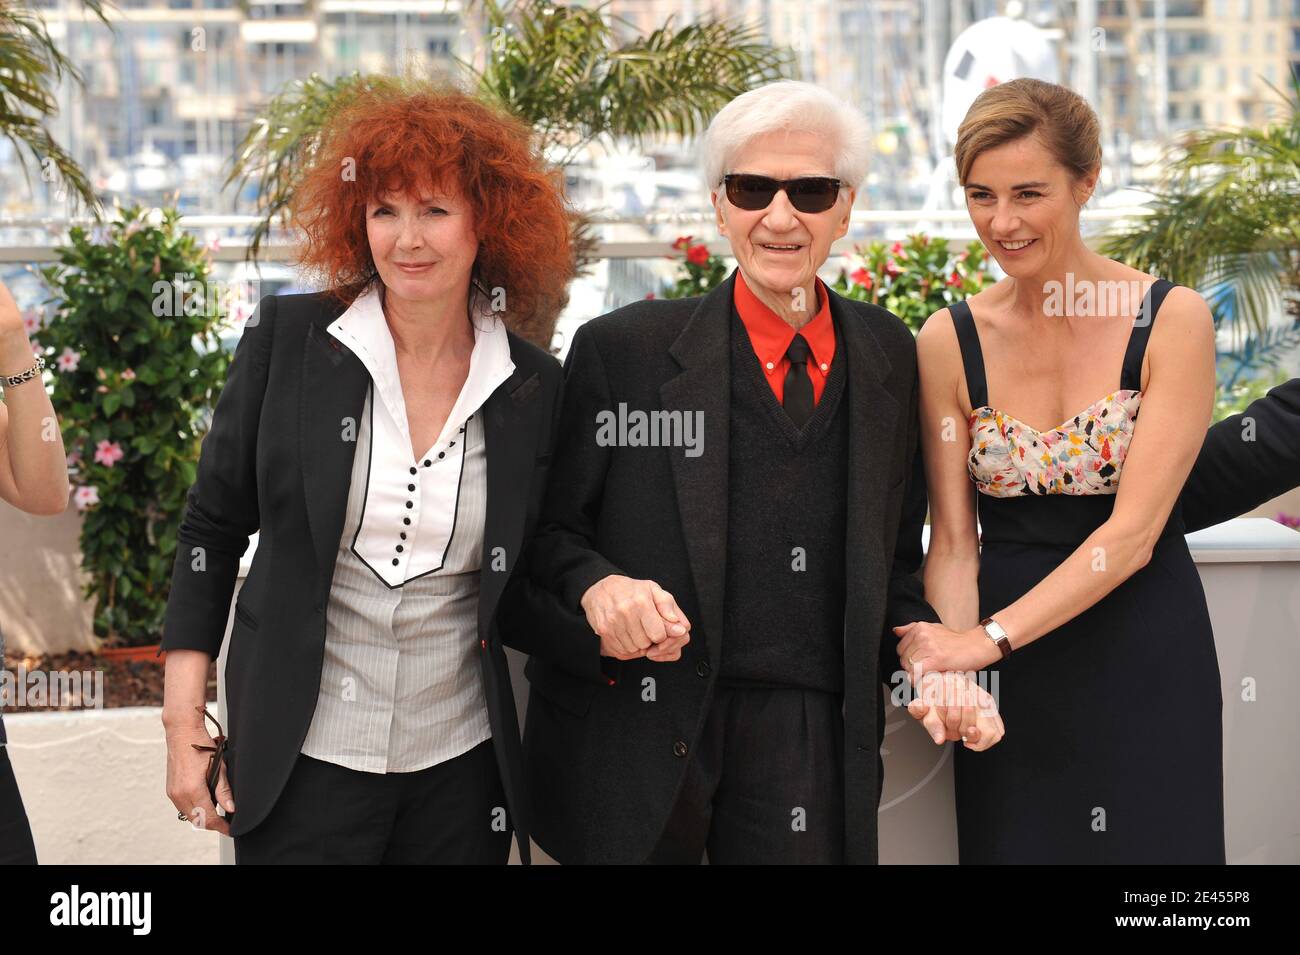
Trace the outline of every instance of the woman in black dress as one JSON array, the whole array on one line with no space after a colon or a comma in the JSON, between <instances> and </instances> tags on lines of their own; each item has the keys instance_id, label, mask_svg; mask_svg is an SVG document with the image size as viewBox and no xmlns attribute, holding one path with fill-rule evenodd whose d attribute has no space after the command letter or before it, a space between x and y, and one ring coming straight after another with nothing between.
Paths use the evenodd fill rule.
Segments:
<instances>
[{"instance_id":1,"label":"woman in black dress","mask_svg":"<svg viewBox=\"0 0 1300 955\"><path fill-rule=\"evenodd\" d=\"M954 768L961 863L1224 863L1221 690L1213 636L1202 586L1186 544L1177 499L1205 437L1215 391L1213 325L1208 308L1195 291L1141 273L1089 251L1078 232L1079 210L1096 186L1100 163L1096 116L1081 97L1060 86L1022 78L984 91L963 121L955 154L959 175L979 237L1008 275L990 288L929 318L918 338L923 444L931 503L932 539L925 568L926 596L948 626L917 623L898 629L900 660L916 670L982 670L1009 729L1003 743L983 754L957 748Z\"/></svg>"}]
</instances>

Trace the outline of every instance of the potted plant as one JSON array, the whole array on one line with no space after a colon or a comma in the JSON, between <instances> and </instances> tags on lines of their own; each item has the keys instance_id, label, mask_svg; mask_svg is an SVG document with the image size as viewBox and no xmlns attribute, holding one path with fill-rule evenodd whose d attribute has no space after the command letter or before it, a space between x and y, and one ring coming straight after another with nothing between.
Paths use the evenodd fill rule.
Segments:
<instances>
[{"instance_id":1,"label":"potted plant","mask_svg":"<svg viewBox=\"0 0 1300 955\"><path fill-rule=\"evenodd\" d=\"M50 319L35 330L36 347L53 371L53 393L72 472L73 502L83 515L80 542L87 597L96 599L94 631L108 647L144 648L158 645L186 493L193 482L207 412L218 396L229 362L217 335L226 324L229 297L210 277L208 251L177 227L179 213L134 207L121 210L116 220L92 230L72 228L58 264L41 270L53 296L44 303Z\"/></svg>"}]
</instances>

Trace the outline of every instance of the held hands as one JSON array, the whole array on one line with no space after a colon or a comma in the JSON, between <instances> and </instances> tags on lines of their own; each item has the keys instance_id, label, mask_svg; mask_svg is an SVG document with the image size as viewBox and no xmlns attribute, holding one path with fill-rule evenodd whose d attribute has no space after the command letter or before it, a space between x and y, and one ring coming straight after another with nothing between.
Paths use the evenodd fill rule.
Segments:
<instances>
[{"instance_id":1,"label":"held hands","mask_svg":"<svg viewBox=\"0 0 1300 955\"><path fill-rule=\"evenodd\" d=\"M994 664L1001 659L1001 652L980 626L960 633L937 623L920 621L892 628L900 640L897 650L903 668L910 676L920 698L909 702L908 712L921 721L937 745L961 739L969 750L982 751L996 744L1005 735L1005 727L992 696L967 675Z\"/></svg>"},{"instance_id":2,"label":"held hands","mask_svg":"<svg viewBox=\"0 0 1300 955\"><path fill-rule=\"evenodd\" d=\"M655 662L679 661L682 647L689 642L690 623L671 595L652 580L639 580L620 575L609 575L596 582L582 595L581 604L590 626L600 639L600 654L622 660L644 657Z\"/></svg>"},{"instance_id":3,"label":"held hands","mask_svg":"<svg viewBox=\"0 0 1300 955\"><path fill-rule=\"evenodd\" d=\"M901 639L897 651L903 668L912 676L914 684L927 671L976 671L997 663L1002 657L999 649L982 628L978 626L966 631L958 632L936 623L921 621L892 628Z\"/></svg>"},{"instance_id":4,"label":"held hands","mask_svg":"<svg viewBox=\"0 0 1300 955\"><path fill-rule=\"evenodd\" d=\"M908 704L908 713L922 722L937 746L949 741L962 740L968 750L983 751L998 743L1005 734L1005 728L993 697L965 673L932 671L925 674L917 685L919 696Z\"/></svg>"}]
</instances>

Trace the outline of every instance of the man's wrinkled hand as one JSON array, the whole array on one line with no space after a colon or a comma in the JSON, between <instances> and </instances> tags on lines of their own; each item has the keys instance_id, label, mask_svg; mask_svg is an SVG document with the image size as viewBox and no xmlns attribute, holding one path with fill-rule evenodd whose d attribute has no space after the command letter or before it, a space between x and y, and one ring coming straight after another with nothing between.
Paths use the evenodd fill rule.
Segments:
<instances>
[{"instance_id":1,"label":"man's wrinkled hand","mask_svg":"<svg viewBox=\"0 0 1300 955\"><path fill-rule=\"evenodd\" d=\"M968 750L983 751L998 743L1005 734L1005 728L993 697L966 673L955 671L942 672L932 671L923 675L917 698L908 703L908 713L922 723L936 744L941 745L947 741L962 740Z\"/></svg>"},{"instance_id":2,"label":"man's wrinkled hand","mask_svg":"<svg viewBox=\"0 0 1300 955\"><path fill-rule=\"evenodd\" d=\"M610 575L594 583L583 595L581 603L589 624L600 640L601 655L623 660L645 657L655 662L670 662L680 659L682 647L688 643L691 624L670 593L651 580L635 579L620 575Z\"/></svg>"}]
</instances>

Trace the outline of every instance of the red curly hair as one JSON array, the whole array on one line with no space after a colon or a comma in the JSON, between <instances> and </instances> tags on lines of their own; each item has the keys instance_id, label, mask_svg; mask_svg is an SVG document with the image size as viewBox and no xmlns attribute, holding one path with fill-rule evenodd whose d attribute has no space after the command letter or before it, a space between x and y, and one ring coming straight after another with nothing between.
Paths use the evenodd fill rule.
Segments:
<instances>
[{"instance_id":1,"label":"red curly hair","mask_svg":"<svg viewBox=\"0 0 1300 955\"><path fill-rule=\"evenodd\" d=\"M332 293L346 304L378 280L365 225L366 203L388 193L424 194L446 187L459 191L473 210L474 228L482 243L474 271L480 294L498 287L506 290L506 323L514 332L546 347L556 319L567 300L567 286L575 271L568 210L558 180L532 148L532 130L523 122L454 88L433 88L420 92L371 89L349 103L326 126L309 169L304 174L289 204L290 220L303 237L298 264L323 278ZM356 178L343 176L347 167Z\"/></svg>"}]
</instances>

